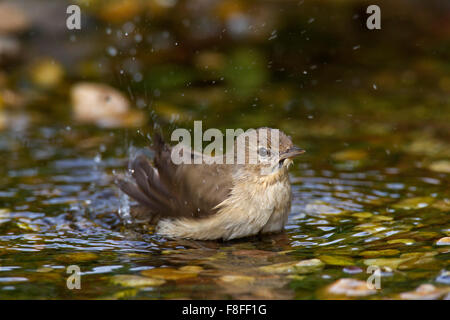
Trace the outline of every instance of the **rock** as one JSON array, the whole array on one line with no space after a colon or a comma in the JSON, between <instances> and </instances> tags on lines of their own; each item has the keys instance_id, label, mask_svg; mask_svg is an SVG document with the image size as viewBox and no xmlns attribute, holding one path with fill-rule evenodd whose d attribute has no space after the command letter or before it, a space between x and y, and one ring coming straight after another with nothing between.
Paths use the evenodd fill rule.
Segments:
<instances>
[{"instance_id":1,"label":"rock","mask_svg":"<svg viewBox=\"0 0 450 320\"><path fill-rule=\"evenodd\" d=\"M299 262L295 265L295 273L300 274L306 274L315 272L321 270L324 266L325 265L321 260L317 259L310 259L308 260L303 260Z\"/></svg>"},{"instance_id":2,"label":"rock","mask_svg":"<svg viewBox=\"0 0 450 320\"><path fill-rule=\"evenodd\" d=\"M387 241L388 244L400 244L411 245L415 243L416 242L412 239L395 239Z\"/></svg>"},{"instance_id":3,"label":"rock","mask_svg":"<svg viewBox=\"0 0 450 320\"><path fill-rule=\"evenodd\" d=\"M291 262L281 263L265 266L259 267L259 270L264 272L273 274L286 273L290 273L303 274L312 273L318 271L323 268L324 264L321 260L317 259L310 259L308 260L303 260L295 262Z\"/></svg>"},{"instance_id":4,"label":"rock","mask_svg":"<svg viewBox=\"0 0 450 320\"><path fill-rule=\"evenodd\" d=\"M428 168L433 171L446 173L450 173L450 161L446 160L439 160L441 161L432 162L429 166Z\"/></svg>"},{"instance_id":5,"label":"rock","mask_svg":"<svg viewBox=\"0 0 450 320\"><path fill-rule=\"evenodd\" d=\"M28 18L22 10L17 6L10 3L6 3L2 2L0 5L0 33L6 34L9 33L18 33L24 31L30 27L30 22Z\"/></svg>"},{"instance_id":6,"label":"rock","mask_svg":"<svg viewBox=\"0 0 450 320\"><path fill-rule=\"evenodd\" d=\"M440 239L436 242L436 245L440 246L449 245L450 245L450 237L444 237Z\"/></svg>"},{"instance_id":7,"label":"rock","mask_svg":"<svg viewBox=\"0 0 450 320\"><path fill-rule=\"evenodd\" d=\"M369 218L374 215L373 214L369 212L358 212L351 215L358 218Z\"/></svg>"},{"instance_id":8,"label":"rock","mask_svg":"<svg viewBox=\"0 0 450 320\"><path fill-rule=\"evenodd\" d=\"M157 279L146 277L135 275L116 275L111 278L111 283L127 287L134 287L155 286L159 286L165 283L166 281L162 279Z\"/></svg>"},{"instance_id":9,"label":"rock","mask_svg":"<svg viewBox=\"0 0 450 320\"><path fill-rule=\"evenodd\" d=\"M143 114L139 111L130 110L130 105L128 99L121 93L117 90L107 85L94 83L78 83L72 87L71 93L74 115L75 119L81 122L90 123L94 123L102 127L117 127L138 126L142 124L145 118Z\"/></svg>"},{"instance_id":10,"label":"rock","mask_svg":"<svg viewBox=\"0 0 450 320\"><path fill-rule=\"evenodd\" d=\"M442 288L438 288L431 284L422 284L417 288L413 291L401 293L400 296L401 299L410 300L433 300L438 299L443 296L450 291L450 287Z\"/></svg>"},{"instance_id":11,"label":"rock","mask_svg":"<svg viewBox=\"0 0 450 320\"><path fill-rule=\"evenodd\" d=\"M350 266L355 264L352 258L342 256L322 255L323 256L319 256L319 259L325 263L330 265L343 266Z\"/></svg>"},{"instance_id":12,"label":"rock","mask_svg":"<svg viewBox=\"0 0 450 320\"><path fill-rule=\"evenodd\" d=\"M367 283L364 281L348 278L343 278L338 280L329 286L328 285L327 292L330 294L338 295L342 295L350 297L361 297L371 295L376 293L376 290L368 288Z\"/></svg>"},{"instance_id":13,"label":"rock","mask_svg":"<svg viewBox=\"0 0 450 320\"><path fill-rule=\"evenodd\" d=\"M364 265L371 266L388 267L392 269L401 269L399 270L412 269L416 268L419 266L430 265L434 265L434 258L435 252L412 252L403 254L398 258L380 258L368 259L364 260Z\"/></svg>"},{"instance_id":14,"label":"rock","mask_svg":"<svg viewBox=\"0 0 450 320\"><path fill-rule=\"evenodd\" d=\"M417 197L413 198L405 199L391 206L394 207L392 208L406 210L419 209L427 207L435 201L435 199L431 197Z\"/></svg>"}]
</instances>

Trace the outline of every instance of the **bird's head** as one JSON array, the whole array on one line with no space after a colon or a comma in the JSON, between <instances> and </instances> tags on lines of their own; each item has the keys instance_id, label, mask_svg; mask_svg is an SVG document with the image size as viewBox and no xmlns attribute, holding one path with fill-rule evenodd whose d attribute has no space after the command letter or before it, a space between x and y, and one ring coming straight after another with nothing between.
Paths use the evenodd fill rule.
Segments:
<instances>
[{"instance_id":1,"label":"bird's head","mask_svg":"<svg viewBox=\"0 0 450 320\"><path fill-rule=\"evenodd\" d=\"M278 129L263 127L252 131L248 131L237 137L235 144L235 148L237 148L237 163L239 164L245 156L245 163L244 167L254 172L259 171L259 175L266 176L276 174L285 173L289 167L293 162L293 158L297 157L306 151L294 145L290 137ZM241 152L245 149L245 153Z\"/></svg>"}]
</instances>

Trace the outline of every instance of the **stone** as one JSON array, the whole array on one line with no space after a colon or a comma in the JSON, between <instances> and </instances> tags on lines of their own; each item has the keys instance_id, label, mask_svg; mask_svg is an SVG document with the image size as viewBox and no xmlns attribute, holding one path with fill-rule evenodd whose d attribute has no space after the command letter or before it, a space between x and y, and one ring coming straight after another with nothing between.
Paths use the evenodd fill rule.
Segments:
<instances>
[{"instance_id":1,"label":"stone","mask_svg":"<svg viewBox=\"0 0 450 320\"><path fill-rule=\"evenodd\" d=\"M377 293L375 289L370 289L365 281L349 278L342 278L333 283L327 287L327 293L337 295L342 295L350 297L363 297Z\"/></svg>"}]
</instances>

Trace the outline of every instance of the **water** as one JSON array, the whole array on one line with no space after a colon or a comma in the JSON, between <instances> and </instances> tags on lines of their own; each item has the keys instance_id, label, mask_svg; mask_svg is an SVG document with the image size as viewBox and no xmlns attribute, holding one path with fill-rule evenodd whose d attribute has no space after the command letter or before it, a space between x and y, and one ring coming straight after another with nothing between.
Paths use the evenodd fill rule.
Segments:
<instances>
[{"instance_id":1,"label":"water","mask_svg":"<svg viewBox=\"0 0 450 320\"><path fill-rule=\"evenodd\" d=\"M59 50L48 44L47 54L58 58L67 75L52 87L43 89L29 72L33 65L17 68L5 75L11 88L29 99L20 107L0 107L0 116L7 119L0 127L0 299L45 298L109 299L238 298L275 299L358 298L366 299L407 298L407 293L425 284L433 285L428 294L440 299L448 293L449 247L437 241L450 235L450 118L447 38L436 19L435 29L417 25L414 34L393 35L374 41L368 34L343 23L341 28L326 28L329 9L326 4L290 7L287 3L279 13L286 25L272 25L247 33L249 15L240 15L229 38L219 38L223 47L202 47L212 33L222 34L221 28L214 29L211 21L187 28L200 12L184 12L186 30L180 32L175 23L146 26L138 19L128 31L132 43L118 39L121 24L115 25L116 17L101 16L102 8L89 11L106 21L78 36L73 50ZM139 228L129 223L129 199L119 192L114 182L118 174L127 174L128 158L148 144L147 134L158 121L166 137L177 127L193 128L193 120L203 120L203 128L250 128L269 126L281 129L291 136L295 144L307 150L292 166L293 202L289 221L283 233L227 242L211 241L172 240L155 235L151 227ZM111 84L126 94L149 118L138 128L108 128L76 122L72 117L68 92L73 83L87 80ZM342 296L334 294L329 287L341 279L368 280L368 266L380 267L382 289L366 294L364 290ZM40 35L24 37L23 44L40 61L48 30ZM67 267L77 265L81 272L81 289L67 289ZM339 22L355 15L352 8L344 5L334 18ZM394 31L397 23L386 8L383 14ZM421 50L410 49L409 43L416 43L417 32L421 35ZM286 268L288 264L305 260L310 266ZM256 4L269 16L275 13L263 4ZM54 43L66 43L71 39L60 36ZM417 22L406 14L406 24ZM341 43L330 52L330 43Z\"/></svg>"},{"instance_id":2,"label":"water","mask_svg":"<svg viewBox=\"0 0 450 320\"><path fill-rule=\"evenodd\" d=\"M329 284L343 277L367 278L365 260L377 258L395 259L409 253L431 256L405 263L400 268L382 278L382 290L370 298L389 297L427 282L442 286L436 280L448 265L448 248L435 246L436 241L449 233L449 175L422 168L423 157L399 150L387 155L383 150L391 148L388 135L378 137L359 135L341 152L334 137L309 136L295 139L309 151L292 169L293 195L292 211L285 233L224 243L164 239L146 231L125 227L118 214L127 212L127 202L114 185L114 171L127 172L127 153L121 132L107 133L74 126L70 131L43 125L27 128L25 134L27 143L9 132L2 132L2 141L7 141L1 152L7 164L3 167L0 220L1 298L181 298L306 298L327 297L327 293L319 293ZM146 270L164 267L177 268L197 265L201 271L190 277L167 281L162 286L127 287L115 284L117 274L139 275ZM294 278L292 274L262 273L258 267L277 263L317 258L328 261L320 271ZM82 290L69 290L66 286L66 268L73 264L78 265L82 273ZM395 207L401 200L418 197L429 197L408 210ZM359 266L359 273L351 274L344 268ZM106 146L102 156L96 156L100 144ZM222 281L231 275L236 276L231 282ZM374 146L370 139L374 139L380 147ZM59 143L48 144L48 138ZM118 145L125 147L117 151Z\"/></svg>"}]
</instances>

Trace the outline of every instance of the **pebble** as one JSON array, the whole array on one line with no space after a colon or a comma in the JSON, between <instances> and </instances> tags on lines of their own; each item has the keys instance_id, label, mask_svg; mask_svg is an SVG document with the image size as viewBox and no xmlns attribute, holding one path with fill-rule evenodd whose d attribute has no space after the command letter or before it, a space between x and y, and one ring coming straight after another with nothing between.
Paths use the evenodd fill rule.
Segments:
<instances>
[{"instance_id":1,"label":"pebble","mask_svg":"<svg viewBox=\"0 0 450 320\"><path fill-rule=\"evenodd\" d=\"M179 269L169 268L156 268L142 271L141 274L147 277L160 279L167 280L180 280L184 279L197 277L198 273L203 269L193 268L188 268L186 266Z\"/></svg>"},{"instance_id":2,"label":"pebble","mask_svg":"<svg viewBox=\"0 0 450 320\"><path fill-rule=\"evenodd\" d=\"M436 245L440 246L449 245L450 245L450 237L444 237L440 239L436 242Z\"/></svg>"},{"instance_id":3,"label":"pebble","mask_svg":"<svg viewBox=\"0 0 450 320\"><path fill-rule=\"evenodd\" d=\"M303 274L315 272L323 268L325 264L321 260L317 259L310 259L308 260L303 260L295 262L291 262L281 263L260 267L259 266L259 270L269 273L290 273Z\"/></svg>"},{"instance_id":4,"label":"pebble","mask_svg":"<svg viewBox=\"0 0 450 320\"><path fill-rule=\"evenodd\" d=\"M122 274L124 275L116 275L111 278L111 283L127 287L134 287L155 286L159 286L165 283L166 281L162 279L158 279L146 277L135 275L128 275Z\"/></svg>"},{"instance_id":5,"label":"pebble","mask_svg":"<svg viewBox=\"0 0 450 320\"><path fill-rule=\"evenodd\" d=\"M76 84L72 87L71 94L74 116L77 121L88 123L94 123L102 127L119 127L138 126L142 124L145 118L142 112L130 109L130 104L127 98L119 91L105 84L83 82Z\"/></svg>"},{"instance_id":6,"label":"pebble","mask_svg":"<svg viewBox=\"0 0 450 320\"><path fill-rule=\"evenodd\" d=\"M399 209L408 210L419 209L427 207L435 201L435 199L431 197L415 197L413 198L405 199L391 206L394 207L392 208Z\"/></svg>"},{"instance_id":7,"label":"pebble","mask_svg":"<svg viewBox=\"0 0 450 320\"><path fill-rule=\"evenodd\" d=\"M333 283L327 288L327 292L331 294L338 295L344 295L350 297L361 297L371 295L376 293L376 290L368 288L367 284L365 281L349 278L342 278Z\"/></svg>"},{"instance_id":8,"label":"pebble","mask_svg":"<svg viewBox=\"0 0 450 320\"><path fill-rule=\"evenodd\" d=\"M21 9L15 5L10 3L6 3L2 2L0 5L0 33L4 34L13 33L18 33L24 31L30 27L30 23L29 19Z\"/></svg>"},{"instance_id":9,"label":"pebble","mask_svg":"<svg viewBox=\"0 0 450 320\"><path fill-rule=\"evenodd\" d=\"M438 299L450 291L450 287L444 288L438 288L431 284L422 284L413 291L401 293L400 296L401 299L410 300L433 300Z\"/></svg>"}]
</instances>

